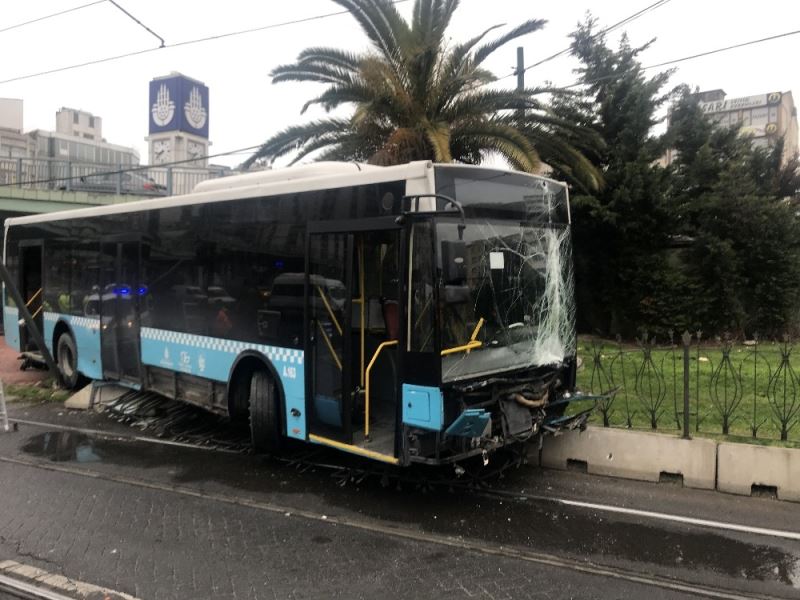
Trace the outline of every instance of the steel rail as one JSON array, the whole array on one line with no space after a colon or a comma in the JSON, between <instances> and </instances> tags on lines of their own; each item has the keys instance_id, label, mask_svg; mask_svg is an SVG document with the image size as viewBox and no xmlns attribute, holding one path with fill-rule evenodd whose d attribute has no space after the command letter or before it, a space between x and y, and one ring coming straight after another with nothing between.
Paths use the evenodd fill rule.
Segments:
<instances>
[{"instance_id":1,"label":"steel rail","mask_svg":"<svg viewBox=\"0 0 800 600\"><path fill-rule=\"evenodd\" d=\"M49 588L37 586L19 579L0 574L0 591L21 599L28 600L74 600L74 596L67 596L59 593Z\"/></svg>"}]
</instances>

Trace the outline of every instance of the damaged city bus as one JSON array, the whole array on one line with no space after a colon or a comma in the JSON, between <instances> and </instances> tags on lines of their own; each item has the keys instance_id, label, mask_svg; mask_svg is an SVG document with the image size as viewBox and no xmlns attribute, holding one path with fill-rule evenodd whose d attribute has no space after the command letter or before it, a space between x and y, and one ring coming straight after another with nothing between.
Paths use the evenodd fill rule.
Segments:
<instances>
[{"instance_id":1,"label":"damaged city bus","mask_svg":"<svg viewBox=\"0 0 800 600\"><path fill-rule=\"evenodd\" d=\"M287 438L325 445L391 464L450 463L528 440L548 431L583 424L585 413L563 416L575 385L576 345L567 186L545 178L494 169L417 162L388 168L351 163L322 163L201 182L192 194L6 220L3 257L21 297L39 320L47 349L54 357L66 385L75 387L84 379L114 381L131 388L152 391L249 423L254 450L274 453ZM6 342L21 351L36 350L11 294L4 292Z\"/></svg>"}]
</instances>

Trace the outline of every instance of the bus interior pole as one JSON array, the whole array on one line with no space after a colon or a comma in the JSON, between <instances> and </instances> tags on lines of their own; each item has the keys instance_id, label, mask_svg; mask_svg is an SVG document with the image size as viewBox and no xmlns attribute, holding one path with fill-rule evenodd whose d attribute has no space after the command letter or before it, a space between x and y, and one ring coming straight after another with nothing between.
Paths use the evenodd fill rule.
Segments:
<instances>
[{"instance_id":1,"label":"bus interior pole","mask_svg":"<svg viewBox=\"0 0 800 600\"><path fill-rule=\"evenodd\" d=\"M4 264L0 263L0 278L5 284L7 290L11 295L26 325L36 344L39 348L46 364L51 373L59 384L62 384L61 376L53 357L45 344L41 333L36 325L32 316L12 279L11 275Z\"/></svg>"}]
</instances>

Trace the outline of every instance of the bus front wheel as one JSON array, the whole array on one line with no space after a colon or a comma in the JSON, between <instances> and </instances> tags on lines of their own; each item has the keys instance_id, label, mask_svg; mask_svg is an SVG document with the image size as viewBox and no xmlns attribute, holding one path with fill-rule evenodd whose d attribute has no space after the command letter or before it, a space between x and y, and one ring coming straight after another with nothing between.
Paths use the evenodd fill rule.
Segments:
<instances>
[{"instance_id":1,"label":"bus front wheel","mask_svg":"<svg viewBox=\"0 0 800 600\"><path fill-rule=\"evenodd\" d=\"M281 435L276 386L268 373L262 370L257 370L253 373L250 384L249 415L252 449L257 453L274 454L280 450Z\"/></svg>"},{"instance_id":2,"label":"bus front wheel","mask_svg":"<svg viewBox=\"0 0 800 600\"><path fill-rule=\"evenodd\" d=\"M77 388L81 382L81 376L77 368L77 352L76 345L72 336L68 333L63 333L58 339L56 350L57 365L60 373L63 384L66 388L72 390Z\"/></svg>"}]
</instances>

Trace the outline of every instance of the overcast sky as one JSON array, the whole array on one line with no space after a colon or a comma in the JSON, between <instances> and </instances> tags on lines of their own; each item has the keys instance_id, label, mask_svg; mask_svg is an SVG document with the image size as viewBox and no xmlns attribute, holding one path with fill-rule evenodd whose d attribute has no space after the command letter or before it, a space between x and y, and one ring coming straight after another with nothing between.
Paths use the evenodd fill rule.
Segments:
<instances>
[{"instance_id":1,"label":"overcast sky","mask_svg":"<svg viewBox=\"0 0 800 600\"><path fill-rule=\"evenodd\" d=\"M278 130L321 113L298 114L302 103L320 90L311 84L271 84L268 72L276 65L292 62L304 47L321 45L361 50L367 43L351 16L342 15L174 48L167 48L102 64L0 84L0 97L24 99L24 129L55 129L55 112L62 106L86 110L103 118L103 136L110 142L135 147L147 163L148 81L176 70L204 82L210 89L210 125L211 153L224 152L256 145ZM625 29L634 44L658 38L641 58L646 66L737 43L800 29L800 0L749 1L673 0L627 25ZM102 2L55 18L0 32L1 80L159 46L158 40L108 2ZM561 0L545 2L526 0L463 0L448 33L458 42L493 24L506 23L510 27L530 18L547 19L546 28L498 51L487 64L498 76L510 75L516 60L516 45L524 46L527 65L569 45L568 35L589 9L605 27L653 3L655 0ZM167 44L341 11L331 0L225 0L117 0L125 8L164 39ZM800 35L681 63L671 83L685 83L705 89L723 88L732 97L791 90L800 98ZM26 2L3 2L2 28L84 4L90 0L30 0ZM574 82L574 59L564 56L528 71L527 83L533 86L548 79L560 86ZM236 165L245 158L241 155L213 162ZM410 14L413 0L398 5L403 14ZM515 78L508 78L503 83L513 87Z\"/></svg>"}]
</instances>

